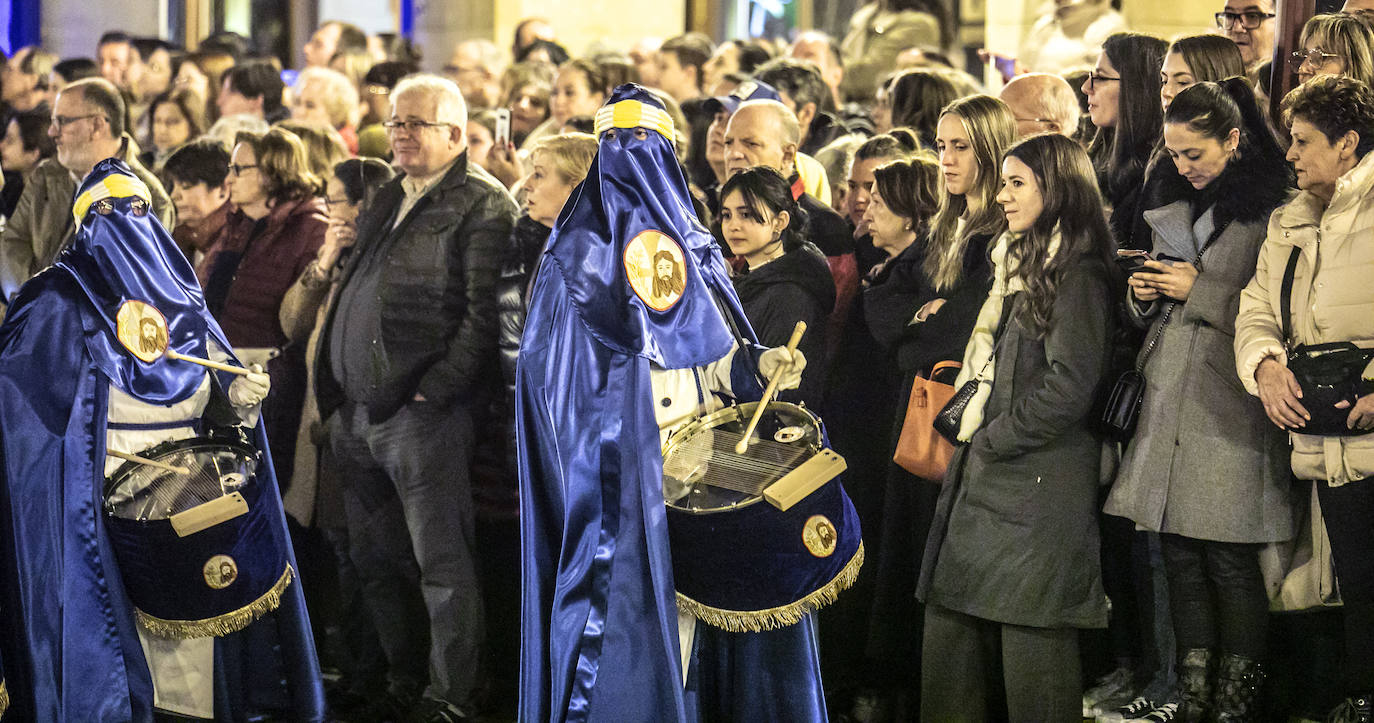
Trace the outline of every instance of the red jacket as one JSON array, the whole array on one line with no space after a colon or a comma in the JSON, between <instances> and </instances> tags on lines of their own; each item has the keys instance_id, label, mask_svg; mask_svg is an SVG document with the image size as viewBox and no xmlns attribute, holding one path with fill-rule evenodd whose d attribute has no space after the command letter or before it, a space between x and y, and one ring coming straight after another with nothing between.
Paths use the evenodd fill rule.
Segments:
<instances>
[{"instance_id":1,"label":"red jacket","mask_svg":"<svg viewBox=\"0 0 1374 723\"><path fill-rule=\"evenodd\" d=\"M264 220L265 228L255 238L253 231L257 222L235 209L230 214L224 230L197 268L197 275L204 286L220 252L229 251L244 253L229 289L219 321L230 343L237 347L275 347L284 345L287 340L279 321L280 307L285 294L315 256L324 239L327 223L323 200L314 197L301 200L279 202Z\"/></svg>"}]
</instances>

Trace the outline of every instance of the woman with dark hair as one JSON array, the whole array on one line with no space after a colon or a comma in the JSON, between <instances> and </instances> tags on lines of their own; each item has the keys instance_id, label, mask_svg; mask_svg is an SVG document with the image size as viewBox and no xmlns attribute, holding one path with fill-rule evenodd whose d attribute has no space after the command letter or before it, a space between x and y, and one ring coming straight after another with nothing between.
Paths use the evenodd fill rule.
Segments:
<instances>
[{"instance_id":1,"label":"woman with dark hair","mask_svg":"<svg viewBox=\"0 0 1374 723\"><path fill-rule=\"evenodd\" d=\"M13 213L25 185L38 163L56 152L55 142L47 132L52 123L50 112L47 106L41 105L31 111L17 112L9 117L0 146L0 166L4 173L3 191L0 191L0 218L7 219Z\"/></svg>"},{"instance_id":2,"label":"woman with dark hair","mask_svg":"<svg viewBox=\"0 0 1374 723\"><path fill-rule=\"evenodd\" d=\"M272 379L272 393L264 406L273 458L279 470L292 469L295 435L306 390L304 343L291 343L278 317L284 296L316 256L324 240L327 223L319 178L310 171L305 148L299 137L278 127L261 134L240 133L231 154L229 180L230 200L234 206L224 230L197 268L207 305L237 349L260 349ZM281 474L284 490L289 489L289 475ZM280 355L272 359L270 350L278 350Z\"/></svg>"},{"instance_id":3,"label":"woman with dark hair","mask_svg":"<svg viewBox=\"0 0 1374 723\"><path fill-rule=\"evenodd\" d=\"M201 135L207 129L204 99L189 90L175 88L158 96L149 106L152 147L143 154L140 159L144 166L155 173L160 173L167 158L178 148Z\"/></svg>"},{"instance_id":4,"label":"woman with dark hair","mask_svg":"<svg viewBox=\"0 0 1374 723\"><path fill-rule=\"evenodd\" d=\"M1139 354L1147 384L1137 430L1104 511L1130 519L1139 528L1159 532L1179 658L1178 685L1170 699L1147 702L1174 709L1176 721L1251 720L1256 716L1269 601L1256 554L1262 544L1292 538L1284 441L1281 432L1265 422L1261 403L1227 381L1235 365L1234 342L1235 318L1241 291L1252 275L1271 211L1286 200L1292 176L1244 77L1233 77L1220 84L1205 82L1184 89L1173 100L1164 118L1164 156L1152 171L1161 179L1162 201L1143 215L1153 232L1153 258L1129 278L1132 300L1128 307L1138 325L1150 324L1150 342Z\"/></svg>"},{"instance_id":5,"label":"woman with dark hair","mask_svg":"<svg viewBox=\"0 0 1374 723\"><path fill-rule=\"evenodd\" d=\"M825 375L825 321L834 305L835 286L823 253L805 239L805 215L791 194L790 183L772 168L760 166L742 171L727 179L721 190L720 229L729 248L745 263L733 280L745 314L763 346L785 346L798 320L806 322L808 329L799 347L803 354L814 360L803 373L800 386L790 401L804 401L812 408L822 407Z\"/></svg>"},{"instance_id":6,"label":"woman with dark hair","mask_svg":"<svg viewBox=\"0 0 1374 723\"><path fill-rule=\"evenodd\" d=\"M891 114L890 123L893 128L908 128L915 132L923 148L934 148L937 123L943 109L961 95L945 74L931 70L915 69L896 74L886 85L888 102Z\"/></svg>"},{"instance_id":7,"label":"woman with dark hair","mask_svg":"<svg viewBox=\"0 0 1374 723\"><path fill-rule=\"evenodd\" d=\"M1374 541L1370 523L1374 515L1374 398L1366 382L1351 380L1349 397L1338 402L1318 404L1313 393L1305 396L1287 362L1289 348L1346 341L1367 349L1374 345L1374 285L1369 284L1374 248L1366 222L1374 207L1374 91L1360 81L1342 75L1314 78L1286 95L1283 106L1293 141L1286 158L1294 164L1300 193L1271 216L1254 275L1241 294L1235 324L1235 367L1245 390L1259 398L1271 423L1287 433L1292 445L1290 463L1293 475L1314 485L1343 605L1345 657L1342 672L1347 699L1328 721L1369 721L1374 713ZM1355 371L1361 379L1369 372Z\"/></svg>"},{"instance_id":8,"label":"woman with dark hair","mask_svg":"<svg viewBox=\"0 0 1374 723\"><path fill-rule=\"evenodd\" d=\"M958 448L946 474L921 571L918 594L925 604L921 712L923 721L989 720L1004 700L1010 720L1079 720L1082 694L1077 629L1105 627L1107 609L1099 572L1096 497L1100 448L1090 411L1106 370L1111 322L1111 236L1103 219L1094 168L1080 145L1058 134L1043 134L1024 140L1005 153L998 196L1008 227L991 249L994 282L964 353L958 386L972 381L978 390L962 414L958 438L967 444Z\"/></svg>"},{"instance_id":9,"label":"woman with dark hair","mask_svg":"<svg viewBox=\"0 0 1374 723\"><path fill-rule=\"evenodd\" d=\"M1160 72L1167 44L1159 38L1137 33L1118 33L1107 38L1094 70L1082 87L1088 98L1088 111L1098 131L1088 149L1097 169L1099 184L1111 208L1110 226L1119 247L1136 249L1149 245L1149 231L1141 217L1140 196L1146 168L1155 145L1161 134L1162 116L1160 88Z\"/></svg>"},{"instance_id":10,"label":"woman with dark hair","mask_svg":"<svg viewBox=\"0 0 1374 723\"><path fill-rule=\"evenodd\" d=\"M559 66L549 98L549 117L526 137L522 145L527 148L542 139L559 134L563 125L575 116L594 116L607 98L606 81L601 66L588 58L578 58L565 62Z\"/></svg>"}]
</instances>

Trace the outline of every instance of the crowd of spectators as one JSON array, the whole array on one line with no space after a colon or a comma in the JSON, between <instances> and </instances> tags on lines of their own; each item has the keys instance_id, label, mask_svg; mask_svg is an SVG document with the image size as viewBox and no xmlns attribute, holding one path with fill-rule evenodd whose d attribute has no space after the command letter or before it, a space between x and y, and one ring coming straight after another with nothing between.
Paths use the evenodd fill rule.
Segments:
<instances>
[{"instance_id":1,"label":"crowd of spectators","mask_svg":"<svg viewBox=\"0 0 1374 723\"><path fill-rule=\"evenodd\" d=\"M1005 77L994 91L949 59L955 31L947 7L934 0L873 0L860 9L843 39L808 29L789 39L736 38L717 43L699 33L569 51L547 19L522 20L508 49L484 39L458 42L436 73L420 73L421 48L338 21L323 22L303 49L306 66L294 72L232 32L208 36L191 52L163 40L106 32L87 59L24 46L2 65L0 306L58 256L75 232L70 206L79 181L101 160L116 156L146 183L230 342L273 378L263 413L291 527L334 710L344 720L455 720L482 711L514 715L520 570L512 388L528 292L545 244L596 155L593 116L620 83L641 82L666 106L699 216L731 263L742 306L763 345L784 345L796 321L808 322L801 387L783 396L823 414L863 527L868 560L853 591L817 617L830 713L843 721L1072 719L1168 721L1374 718L1374 490L1374 385L1329 410L1309 409L1287 361L1293 348L1333 341L1374 347L1369 224L1374 136L1374 21L1357 7L1309 18L1291 57L1274 60L1276 10L1271 0L1218 0L1215 26L1168 39L1132 32L1108 0L1057 1L1029 30L1020 57L985 56ZM962 419L961 445L942 480L919 477L893 462L914 388L952 361L979 390ZM1315 545L1339 581L1340 614L1283 595ZM1146 381L1133 434L1099 424L1114 381L1132 370ZM1285 71L1300 81L1271 119L1267 95ZM1340 416L1344 428L1310 435L1304 426L1324 413Z\"/></svg>"}]
</instances>

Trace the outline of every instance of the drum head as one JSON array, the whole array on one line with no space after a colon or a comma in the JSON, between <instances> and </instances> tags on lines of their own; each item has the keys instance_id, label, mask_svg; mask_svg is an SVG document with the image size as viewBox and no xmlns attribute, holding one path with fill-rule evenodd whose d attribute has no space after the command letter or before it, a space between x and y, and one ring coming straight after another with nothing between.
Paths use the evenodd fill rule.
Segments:
<instances>
[{"instance_id":1,"label":"drum head","mask_svg":"<svg viewBox=\"0 0 1374 723\"><path fill-rule=\"evenodd\" d=\"M697 420L675 433L664 446L663 482L665 501L672 508L695 513L722 512L758 502L764 489L819 452L824 447L820 420L803 407L783 402L772 402L766 409L749 447L742 456L734 451L758 403L750 403L729 407Z\"/></svg>"},{"instance_id":2,"label":"drum head","mask_svg":"<svg viewBox=\"0 0 1374 723\"><path fill-rule=\"evenodd\" d=\"M139 453L142 457L189 470L189 474L183 474L132 461L122 465L106 480L104 504L107 514L121 518L141 521L166 519L178 513L236 491L241 491L255 481L260 455L252 447L235 441L207 438L192 438L162 444Z\"/></svg>"}]
</instances>

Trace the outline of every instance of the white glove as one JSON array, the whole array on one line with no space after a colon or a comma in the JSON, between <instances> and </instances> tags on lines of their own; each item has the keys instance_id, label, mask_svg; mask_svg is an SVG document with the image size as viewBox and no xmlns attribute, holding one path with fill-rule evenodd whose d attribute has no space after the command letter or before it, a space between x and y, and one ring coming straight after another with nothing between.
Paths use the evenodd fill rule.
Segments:
<instances>
[{"instance_id":1,"label":"white glove","mask_svg":"<svg viewBox=\"0 0 1374 723\"><path fill-rule=\"evenodd\" d=\"M255 364L251 366L249 374L237 376L230 385L227 392L229 400L235 407L249 407L258 406L267 395L270 389L270 377L262 369L260 365Z\"/></svg>"},{"instance_id":2,"label":"white glove","mask_svg":"<svg viewBox=\"0 0 1374 723\"><path fill-rule=\"evenodd\" d=\"M778 389L783 390L796 389L799 385L803 371L807 363L805 356L799 349L790 353L786 347L775 347L764 351L759 357L759 370L770 383L776 377L778 381Z\"/></svg>"}]
</instances>

